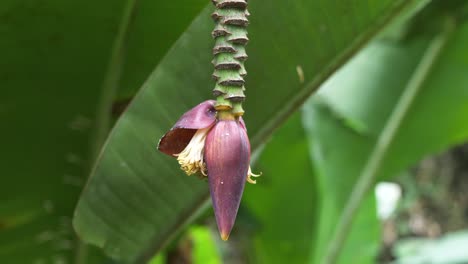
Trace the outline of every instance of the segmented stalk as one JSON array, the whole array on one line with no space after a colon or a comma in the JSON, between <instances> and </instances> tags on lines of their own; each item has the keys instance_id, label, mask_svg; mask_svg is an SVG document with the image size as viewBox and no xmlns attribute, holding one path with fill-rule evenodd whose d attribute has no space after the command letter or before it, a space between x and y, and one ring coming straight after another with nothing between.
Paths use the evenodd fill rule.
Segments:
<instances>
[{"instance_id":1,"label":"segmented stalk","mask_svg":"<svg viewBox=\"0 0 468 264\"><path fill-rule=\"evenodd\" d=\"M236 116L241 116L244 112L242 104L245 98L244 91L245 77L247 73L244 67L244 63L247 58L245 47L248 41L247 32L248 19L247 0L211 0L216 8L212 17L216 23L215 29L212 31L212 35L215 40L215 45L213 49L214 58L213 63L215 69L213 74L213 78L216 82L213 93L217 100L215 107L217 111L230 111Z\"/></svg>"}]
</instances>

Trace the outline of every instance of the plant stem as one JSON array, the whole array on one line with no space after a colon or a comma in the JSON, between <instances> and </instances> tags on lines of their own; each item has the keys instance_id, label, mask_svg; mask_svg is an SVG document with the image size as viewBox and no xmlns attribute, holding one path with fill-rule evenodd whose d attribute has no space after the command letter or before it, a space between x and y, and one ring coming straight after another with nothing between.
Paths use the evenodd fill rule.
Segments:
<instances>
[{"instance_id":1,"label":"plant stem","mask_svg":"<svg viewBox=\"0 0 468 264\"><path fill-rule=\"evenodd\" d=\"M125 55L130 26L133 20L136 10L138 0L128 0L124 8L124 12L119 26L117 35L114 41L112 51L103 83L97 109L94 129L92 137L91 150L89 162L90 166L89 171L92 172L92 166L97 160L104 144L111 126L111 111L113 102L118 89L121 78ZM79 264L88 263L87 259L88 255L88 247L78 239L77 244L77 248L75 258L75 263Z\"/></svg>"},{"instance_id":2,"label":"plant stem","mask_svg":"<svg viewBox=\"0 0 468 264\"><path fill-rule=\"evenodd\" d=\"M321 263L328 264L336 263L352 224L360 206L366 195L372 187L388 151L401 125L411 106L440 55L454 27L454 23L451 19L447 19L443 32L436 36L431 42L403 92L395 108L388 119L381 133L369 158L359 176L358 181L352 191L349 201L346 205L340 218L334 234Z\"/></svg>"},{"instance_id":3,"label":"plant stem","mask_svg":"<svg viewBox=\"0 0 468 264\"><path fill-rule=\"evenodd\" d=\"M237 116L243 115L244 111L242 107L242 102L245 98L244 91L244 78L247 74L244 67L244 61L248 58L244 48L248 41L247 32L248 19L247 0L212 0L215 6L215 10L212 16L216 24L212 34L215 40L215 45L213 49L214 58L213 62L215 70L212 76L216 82L213 94L217 98L215 108L219 111L227 111Z\"/></svg>"}]
</instances>

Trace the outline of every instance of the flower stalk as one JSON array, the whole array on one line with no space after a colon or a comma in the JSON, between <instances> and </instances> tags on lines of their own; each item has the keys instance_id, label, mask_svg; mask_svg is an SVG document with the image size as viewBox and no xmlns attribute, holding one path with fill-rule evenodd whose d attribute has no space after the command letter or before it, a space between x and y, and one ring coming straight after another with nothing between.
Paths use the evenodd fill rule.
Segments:
<instances>
[{"instance_id":1,"label":"flower stalk","mask_svg":"<svg viewBox=\"0 0 468 264\"><path fill-rule=\"evenodd\" d=\"M203 102L186 112L161 139L157 148L162 152L176 158L187 175L200 174L208 178L215 216L222 240L227 240L234 225L246 181L254 185L256 181L252 178L260 176L252 173L250 166L250 144L245 124L242 118L244 111L241 105L245 98L244 89L246 72L243 64L247 58L245 47L248 41L246 28L248 24L247 0L213 0L215 10L212 16L216 24L215 29L211 32L216 44L213 49L214 58L212 62L215 69L212 76L216 83L213 93L216 99Z\"/></svg>"},{"instance_id":2,"label":"flower stalk","mask_svg":"<svg viewBox=\"0 0 468 264\"><path fill-rule=\"evenodd\" d=\"M215 109L219 112L229 112L236 117L242 116L244 112L242 104L245 98L244 87L245 82L244 78L247 73L243 64L247 58L245 47L248 42L247 31L248 19L249 13L247 9L247 0L212 0L215 7L212 17L216 24L214 29L211 34L215 40L213 51L214 58L212 62L215 69L212 76L216 83L213 93L216 98ZM228 115L223 116L228 118Z\"/></svg>"}]
</instances>

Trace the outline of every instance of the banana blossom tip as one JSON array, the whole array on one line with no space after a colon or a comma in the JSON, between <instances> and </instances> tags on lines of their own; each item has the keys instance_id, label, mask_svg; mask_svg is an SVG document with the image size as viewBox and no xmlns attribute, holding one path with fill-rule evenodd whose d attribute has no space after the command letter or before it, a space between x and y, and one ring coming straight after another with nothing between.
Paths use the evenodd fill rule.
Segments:
<instances>
[{"instance_id":1,"label":"banana blossom tip","mask_svg":"<svg viewBox=\"0 0 468 264\"><path fill-rule=\"evenodd\" d=\"M234 224L246 182L254 184L257 182L251 178L261 176L251 173L250 160L251 149L246 127L242 117L232 120L218 120L214 106L216 101L208 100L187 111L161 139L158 146L160 151L177 159L182 169L189 175L200 173L208 178L210 192L218 228L222 239L227 240Z\"/></svg>"}]
</instances>

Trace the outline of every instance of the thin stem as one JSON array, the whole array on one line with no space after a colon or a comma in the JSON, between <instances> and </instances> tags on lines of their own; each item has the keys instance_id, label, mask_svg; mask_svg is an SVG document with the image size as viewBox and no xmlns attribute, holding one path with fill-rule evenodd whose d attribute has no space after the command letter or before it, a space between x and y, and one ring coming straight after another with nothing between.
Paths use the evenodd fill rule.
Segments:
<instances>
[{"instance_id":1,"label":"thin stem","mask_svg":"<svg viewBox=\"0 0 468 264\"><path fill-rule=\"evenodd\" d=\"M244 66L244 62L247 58L245 47L248 41L247 32L248 18L249 14L247 10L247 0L212 0L215 7L212 17L216 24L211 36L215 39L215 45L213 49L214 58L213 62L215 70L212 76L216 82L213 93L217 100L215 107L217 111L227 111L237 116L243 115L242 102L245 98L244 91L244 78L247 74Z\"/></svg>"},{"instance_id":2,"label":"thin stem","mask_svg":"<svg viewBox=\"0 0 468 264\"><path fill-rule=\"evenodd\" d=\"M102 147L106 139L111 126L111 108L120 83L126 50L126 45L128 38L130 26L133 20L136 10L138 0L128 0L125 7L121 22L119 26L117 35L114 41L112 51L107 69L101 90L95 121L94 132L92 136L92 140L90 158L90 172L92 167L91 165L96 162ZM75 263L80 264L87 263L88 247L78 239L77 244L78 242L75 258Z\"/></svg>"},{"instance_id":3,"label":"thin stem","mask_svg":"<svg viewBox=\"0 0 468 264\"><path fill-rule=\"evenodd\" d=\"M372 187L389 149L402 123L417 95L430 73L432 68L441 54L444 46L448 40L454 26L453 20L447 20L444 31L433 39L424 54L414 73L408 83L382 131L368 160L365 165L351 194L348 202L340 218L338 225L327 250L326 254L321 263L328 264L336 263L357 212L366 195Z\"/></svg>"}]
</instances>

